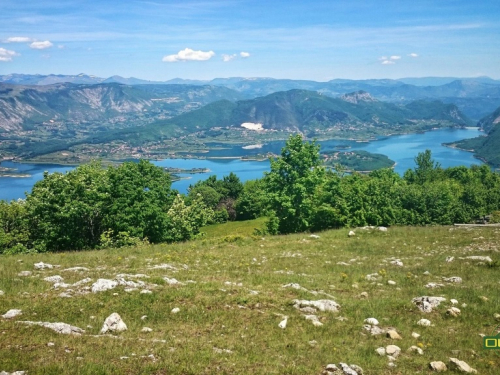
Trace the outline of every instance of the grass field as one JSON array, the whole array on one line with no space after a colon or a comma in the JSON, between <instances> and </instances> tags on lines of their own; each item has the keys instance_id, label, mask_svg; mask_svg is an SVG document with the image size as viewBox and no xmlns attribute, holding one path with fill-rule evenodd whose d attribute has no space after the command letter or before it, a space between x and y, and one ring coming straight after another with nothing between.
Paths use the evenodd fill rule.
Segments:
<instances>
[{"instance_id":1,"label":"grass field","mask_svg":"<svg viewBox=\"0 0 500 375\"><path fill-rule=\"evenodd\" d=\"M481 334L491 335L499 324L494 315L500 312L499 228L409 227L392 227L385 231L355 229L356 236L349 237L346 229L318 233L319 239L303 234L260 238L252 235L253 228L261 226L259 220L208 227L204 238L181 244L51 254L0 256L0 315L11 309L21 309L23 314L11 319L0 318L0 372L26 371L31 374L320 374L327 364L343 362L360 366L366 374L430 374L429 363L436 360L449 364L450 356L465 361L480 374L499 374L500 350L484 350ZM316 312L320 326L316 326L294 307L294 300L333 300L341 306L339 312ZM81 336L59 334L47 328L24 324L19 321L64 322L85 330ZM129 330L113 334L99 334L105 318L114 312L119 313ZM382 330L392 326L403 339L397 340L382 335L373 335L363 328L364 319L376 317ZM420 296L442 296L447 298L431 313L421 312L411 301ZM103 292L92 293L88 290L97 279L117 279L130 283ZM392 344L401 347L401 353L390 368L388 357L377 354L376 349ZM68 285L86 278L92 279L80 285L54 288L44 277L60 275ZM450 299L458 299L459 317L452 317L445 313L451 305ZM486 263L464 258L470 256L489 256L494 263ZM54 265L53 269L35 270L34 264L42 261ZM445 282L442 277L461 276L462 283ZM431 320L430 328L416 325L421 318ZM412 345L423 349L423 355L407 351ZM378 274L378 281L366 280L367 274ZM145 283L135 291L130 281ZM443 284L433 289L424 287L429 283ZM389 263L396 258L404 264L400 266ZM31 271L30 276L18 276L23 271ZM278 326L287 316L285 329ZM175 277L181 284L169 285ZM150 327L152 332L141 332L144 327ZM73 297L59 297L64 291ZM72 272L69 267L85 267ZM139 292L145 289L152 290L150 294ZM283 287L291 283L300 284L293 287ZM413 332L420 334L419 338L412 337Z\"/></svg>"}]
</instances>

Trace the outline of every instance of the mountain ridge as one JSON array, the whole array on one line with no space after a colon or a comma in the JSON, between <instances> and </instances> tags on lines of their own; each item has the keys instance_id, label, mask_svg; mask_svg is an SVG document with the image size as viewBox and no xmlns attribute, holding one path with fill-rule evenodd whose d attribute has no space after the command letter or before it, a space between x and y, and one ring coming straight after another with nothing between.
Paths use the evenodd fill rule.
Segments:
<instances>
[{"instance_id":1,"label":"mountain ridge","mask_svg":"<svg viewBox=\"0 0 500 375\"><path fill-rule=\"evenodd\" d=\"M338 79L322 82L307 80L280 79L260 77L250 78L241 77L217 78L210 80L193 80L177 78L162 82L144 80L132 77L126 78L119 76L103 78L81 74L71 76L57 75L29 75L15 74L0 76L0 83L42 85L66 82L78 84L120 83L130 85L157 85L186 84L198 86L209 85L221 86L237 91L247 99L265 96L274 92L287 91L291 89L302 89L316 91L332 97L339 97L347 93L361 90L369 92L375 99L397 103L407 103L411 101L420 99L433 100L437 99L450 104L455 104L469 117L477 121L495 110L500 102L500 81L485 77L466 78L448 77L434 77L391 79L366 79L362 80Z\"/></svg>"}]
</instances>

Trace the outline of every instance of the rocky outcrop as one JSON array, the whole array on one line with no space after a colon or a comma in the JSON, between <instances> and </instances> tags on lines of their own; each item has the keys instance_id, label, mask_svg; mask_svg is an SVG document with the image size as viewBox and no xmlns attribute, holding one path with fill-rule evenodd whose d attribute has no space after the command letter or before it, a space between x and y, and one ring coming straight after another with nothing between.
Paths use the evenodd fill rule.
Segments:
<instances>
[{"instance_id":1,"label":"rocky outcrop","mask_svg":"<svg viewBox=\"0 0 500 375\"><path fill-rule=\"evenodd\" d=\"M126 325L118 313L112 313L105 321L102 328L100 332L102 334L109 332L121 332L127 330L127 326Z\"/></svg>"},{"instance_id":2,"label":"rocky outcrop","mask_svg":"<svg viewBox=\"0 0 500 375\"><path fill-rule=\"evenodd\" d=\"M80 335L85 332L85 331L77 327L69 325L70 324L58 322L54 323L48 322L44 322L22 321L18 321L17 323L25 324L30 325L36 325L51 329L56 332L61 334Z\"/></svg>"}]
</instances>

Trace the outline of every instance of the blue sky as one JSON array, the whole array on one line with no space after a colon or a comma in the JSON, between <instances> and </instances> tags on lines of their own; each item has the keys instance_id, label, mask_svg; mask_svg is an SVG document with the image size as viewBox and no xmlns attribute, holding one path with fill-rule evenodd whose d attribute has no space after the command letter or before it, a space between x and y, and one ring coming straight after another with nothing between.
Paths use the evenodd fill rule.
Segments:
<instances>
[{"instance_id":1,"label":"blue sky","mask_svg":"<svg viewBox=\"0 0 500 375\"><path fill-rule=\"evenodd\" d=\"M18 73L33 74L72 74L85 73L102 77L117 75L153 80L166 80L174 78L197 79L210 79L218 77L269 77L325 81L335 78L349 78L353 79L440 76L470 77L484 75L500 79L500 0L422 0L418 1L366 0L332 0L328 1L282 0L253 1L237 0L187 0L183 1L143 0L0 0L0 74Z\"/></svg>"}]
</instances>

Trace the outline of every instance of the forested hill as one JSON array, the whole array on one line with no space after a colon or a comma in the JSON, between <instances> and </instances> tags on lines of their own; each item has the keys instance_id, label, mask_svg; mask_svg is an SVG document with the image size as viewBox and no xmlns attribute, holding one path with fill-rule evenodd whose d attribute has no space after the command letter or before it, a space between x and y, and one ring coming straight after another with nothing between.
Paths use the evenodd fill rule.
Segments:
<instances>
[{"instance_id":1,"label":"forested hill","mask_svg":"<svg viewBox=\"0 0 500 375\"><path fill-rule=\"evenodd\" d=\"M474 152L475 156L495 167L500 167L500 154L499 150L500 144L500 107L489 116L488 116L479 121L478 125L486 132L486 136L482 136L457 142L450 145L466 150Z\"/></svg>"},{"instance_id":2,"label":"forested hill","mask_svg":"<svg viewBox=\"0 0 500 375\"><path fill-rule=\"evenodd\" d=\"M471 121L453 105L435 101L416 101L403 106L379 101L366 92L357 92L344 95L340 98L332 98L313 91L301 90L282 91L255 99L238 101L234 103L224 102L214 103L206 107L167 121L166 123L176 125L191 132L209 129L215 127L240 127L245 123L261 124L264 130L299 132L309 135L320 135L330 132L343 133L352 138L353 133L362 131L371 134L393 133L404 129L416 131L443 126L465 126L472 125Z\"/></svg>"}]
</instances>

